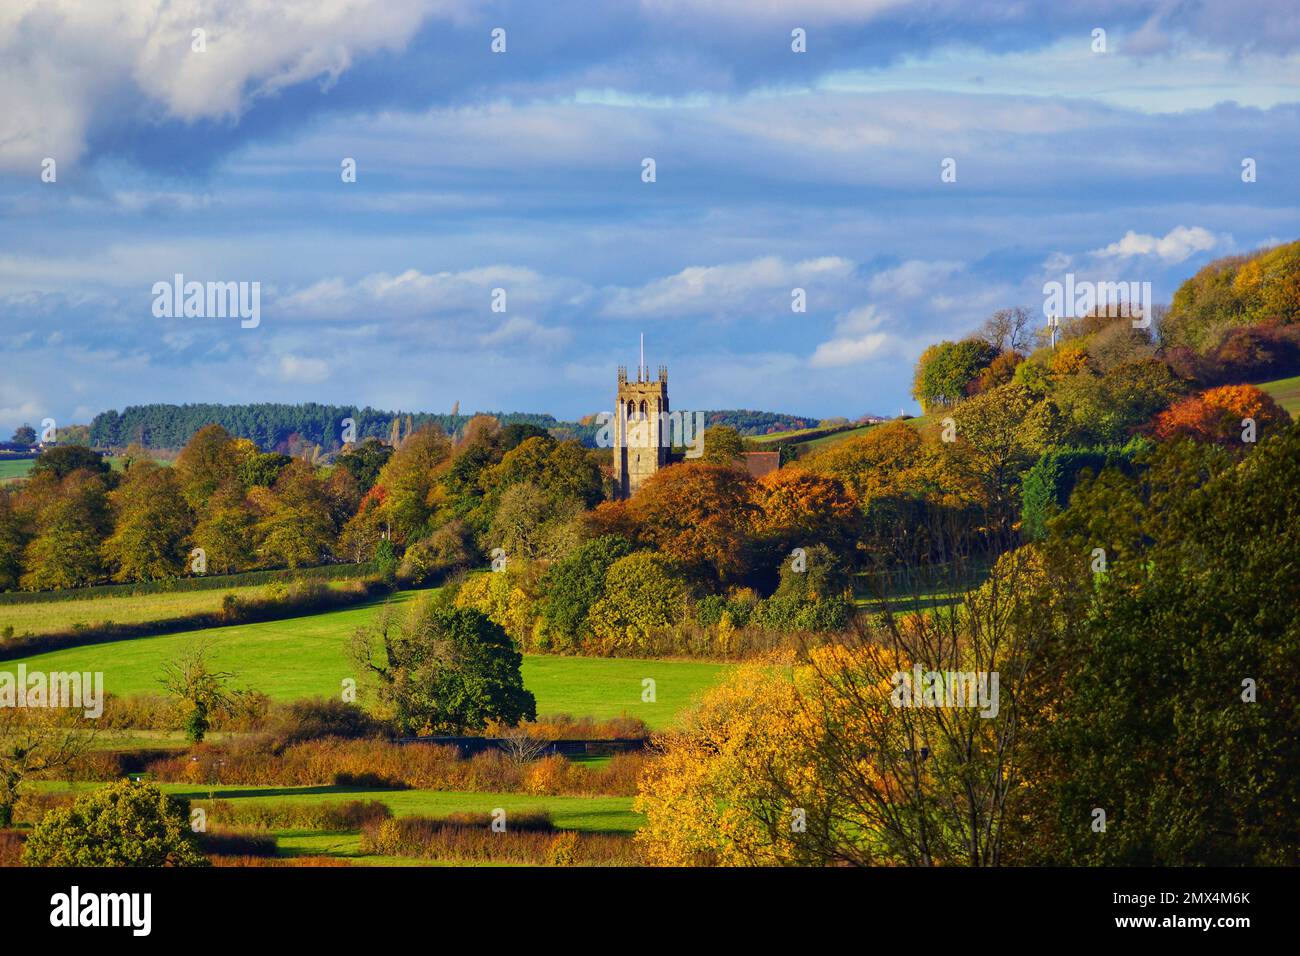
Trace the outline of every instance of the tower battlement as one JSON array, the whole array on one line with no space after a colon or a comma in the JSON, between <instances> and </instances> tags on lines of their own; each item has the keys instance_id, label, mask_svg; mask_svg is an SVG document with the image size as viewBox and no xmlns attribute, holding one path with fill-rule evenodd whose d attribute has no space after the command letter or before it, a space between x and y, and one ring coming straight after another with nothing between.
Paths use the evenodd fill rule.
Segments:
<instances>
[{"instance_id":1,"label":"tower battlement","mask_svg":"<svg viewBox=\"0 0 1300 956\"><path fill-rule=\"evenodd\" d=\"M652 475L667 464L668 442L662 431L670 409L667 388L667 365L658 366L656 378L652 379L644 360L644 343L642 337L642 358L634 380L629 380L627 366L619 366L617 370L613 465L616 495L620 498L628 498Z\"/></svg>"}]
</instances>

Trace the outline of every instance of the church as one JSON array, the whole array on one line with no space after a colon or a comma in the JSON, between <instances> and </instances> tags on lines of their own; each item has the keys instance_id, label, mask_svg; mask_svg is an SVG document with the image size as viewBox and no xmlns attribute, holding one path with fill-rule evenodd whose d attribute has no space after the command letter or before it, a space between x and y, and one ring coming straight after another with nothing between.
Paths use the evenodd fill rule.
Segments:
<instances>
[{"instance_id":1,"label":"church","mask_svg":"<svg viewBox=\"0 0 1300 956\"><path fill-rule=\"evenodd\" d=\"M669 403L667 366L660 365L653 379L644 357L644 335L641 339L641 356L634 380L629 378L626 366L618 366L615 411L613 421L613 471L615 496L620 499L630 498L651 476L669 464L673 437L668 431L675 420L679 428L686 416L672 416ZM780 454L773 451L746 451L736 463L756 479L780 467ZM699 437L702 449L703 433Z\"/></svg>"}]
</instances>

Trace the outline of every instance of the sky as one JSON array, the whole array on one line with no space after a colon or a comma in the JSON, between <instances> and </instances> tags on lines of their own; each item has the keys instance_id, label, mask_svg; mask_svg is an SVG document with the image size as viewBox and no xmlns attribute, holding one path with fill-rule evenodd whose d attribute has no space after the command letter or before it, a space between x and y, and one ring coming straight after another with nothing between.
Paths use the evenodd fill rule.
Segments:
<instances>
[{"instance_id":1,"label":"sky","mask_svg":"<svg viewBox=\"0 0 1300 956\"><path fill-rule=\"evenodd\" d=\"M1300 8L1293 1L977 0L656 0L469 2L458 0L4 0L0 23L0 438L23 422L85 423L102 410L152 402L308 401L417 411L537 411L569 419L613 407L616 365L636 366L643 332L648 366L668 365L675 409L751 408L823 417L918 411L909 394L912 364L926 344L971 333L995 309L1021 305L1042 318L1045 282L1078 279L1151 282L1157 303L1210 260L1300 238ZM154 286L179 274L187 281L259 284L257 326L235 318L159 315ZM792 310L793 289L803 289L807 311ZM1243 182L1243 160L1254 160L1255 182Z\"/></svg>"}]
</instances>

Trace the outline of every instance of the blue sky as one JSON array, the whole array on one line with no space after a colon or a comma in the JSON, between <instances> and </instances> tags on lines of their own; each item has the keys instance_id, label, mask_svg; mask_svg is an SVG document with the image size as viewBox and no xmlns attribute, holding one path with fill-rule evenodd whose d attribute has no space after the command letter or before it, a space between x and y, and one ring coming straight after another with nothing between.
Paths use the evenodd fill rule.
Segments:
<instances>
[{"instance_id":1,"label":"blue sky","mask_svg":"<svg viewBox=\"0 0 1300 956\"><path fill-rule=\"evenodd\" d=\"M0 436L25 421L85 422L102 409L146 402L316 401L434 411L486 409L546 411L567 419L611 406L615 365L635 365L638 334L645 331L649 365L669 364L676 408L750 407L820 416L911 411L910 366L926 343L972 331L993 309L1021 304L1041 315L1043 282L1065 277L1152 282L1159 302L1209 259L1300 238L1300 184L1294 167L1300 122L1300 9L1290 2L1050 2L771 0L462 3L455 0L7 0L0 12ZM178 273L199 281L261 282L261 325L243 330L237 320L154 317L151 287ZM794 287L806 289L807 313L790 311ZM356 159L357 182L341 182L340 162ZM807 53L791 51L792 29L806 30ZM956 182L940 182L943 159L956 159ZM1241 182L1244 157L1256 160L1257 182ZM506 52L490 51L492 29L505 29ZM492 289L506 289L506 312L492 312ZM655 159L657 182L641 182L644 158ZM56 160L56 182L41 182L44 159ZM193 51L193 29L206 30L206 51ZM1093 52L1095 28L1106 30L1106 52Z\"/></svg>"}]
</instances>

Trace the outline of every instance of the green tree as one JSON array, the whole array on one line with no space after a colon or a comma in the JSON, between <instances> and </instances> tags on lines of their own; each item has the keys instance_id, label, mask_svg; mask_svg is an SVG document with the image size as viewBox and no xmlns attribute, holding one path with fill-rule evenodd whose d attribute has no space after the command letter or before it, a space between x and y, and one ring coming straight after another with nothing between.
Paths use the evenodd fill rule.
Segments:
<instances>
[{"instance_id":1,"label":"green tree","mask_svg":"<svg viewBox=\"0 0 1300 956\"><path fill-rule=\"evenodd\" d=\"M638 552L614 561L605 574L602 597L591 606L588 618L589 626L605 652L646 649L656 637L686 616L689 594L688 587L669 562L661 556L647 552Z\"/></svg>"},{"instance_id":2,"label":"green tree","mask_svg":"<svg viewBox=\"0 0 1300 956\"><path fill-rule=\"evenodd\" d=\"M213 670L210 651L206 644L199 643L183 648L176 659L165 664L158 682L176 699L181 716L182 726L192 743L202 742L216 714L231 707L235 698L228 686L234 676L233 672Z\"/></svg>"},{"instance_id":3,"label":"green tree","mask_svg":"<svg viewBox=\"0 0 1300 956\"><path fill-rule=\"evenodd\" d=\"M524 688L521 672L522 657L504 630L478 610L454 607L436 598L412 603L400 622L389 607L384 608L374 628L359 628L352 639L352 657L359 670L375 676L380 713L402 734L456 734L483 729L490 720L512 725L537 718L535 696Z\"/></svg>"},{"instance_id":4,"label":"green tree","mask_svg":"<svg viewBox=\"0 0 1300 956\"><path fill-rule=\"evenodd\" d=\"M30 446L36 443L37 435L35 430L29 423L25 423L16 429L12 437L11 441L17 444Z\"/></svg>"},{"instance_id":5,"label":"green tree","mask_svg":"<svg viewBox=\"0 0 1300 956\"><path fill-rule=\"evenodd\" d=\"M971 385L985 368L997 358L999 351L995 346L982 339L967 339L958 342L944 341L928 347L921 355L916 365L912 394L926 412L956 404L968 395Z\"/></svg>"},{"instance_id":6,"label":"green tree","mask_svg":"<svg viewBox=\"0 0 1300 956\"><path fill-rule=\"evenodd\" d=\"M34 828L26 843L22 860L29 866L125 867L208 866L190 824L188 800L163 794L156 786L125 780L114 783L77 798L71 807L54 808Z\"/></svg>"},{"instance_id":7,"label":"green tree","mask_svg":"<svg viewBox=\"0 0 1300 956\"><path fill-rule=\"evenodd\" d=\"M634 547L626 538L608 535L587 542L549 568L542 579L540 589L545 601L541 612L552 634L562 635L574 642L587 631L587 617L590 609L602 596L607 572L614 563L632 553Z\"/></svg>"},{"instance_id":8,"label":"green tree","mask_svg":"<svg viewBox=\"0 0 1300 956\"><path fill-rule=\"evenodd\" d=\"M702 460L711 463L730 466L735 465L742 456L745 450L744 440L736 429L728 426L719 425L706 428L704 432L704 438Z\"/></svg>"},{"instance_id":9,"label":"green tree","mask_svg":"<svg viewBox=\"0 0 1300 956\"><path fill-rule=\"evenodd\" d=\"M46 474L60 481L78 470L107 475L110 471L110 466L98 453L84 446L78 445L63 445L45 449L38 457L31 468L30 477L35 478Z\"/></svg>"},{"instance_id":10,"label":"green tree","mask_svg":"<svg viewBox=\"0 0 1300 956\"><path fill-rule=\"evenodd\" d=\"M1237 464L1222 449L1183 441L1160 445L1144 470L1131 478L1111 469L1077 487L1069 507L1050 523L1043 564L1052 571L1031 602L1040 611L1025 627L1049 641L1045 667L1026 683L1024 739L1029 749L1025 798L1011 816L1023 822L1016 852L1017 862L1087 865L1296 865L1300 860L1294 808L1300 803L1300 722L1294 703L1300 693L1300 581L1293 569L1300 546L1300 514L1293 505L1300 476L1300 428L1293 425ZM1105 550L1106 571L1096 574L1095 547ZM1106 811L1105 832L1093 828L1097 808Z\"/></svg>"}]
</instances>

